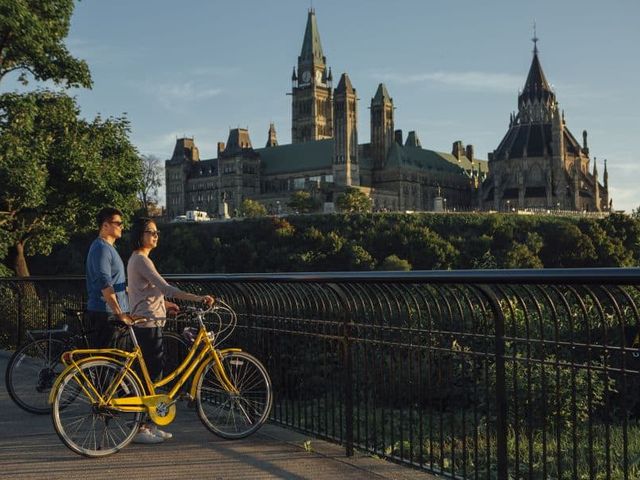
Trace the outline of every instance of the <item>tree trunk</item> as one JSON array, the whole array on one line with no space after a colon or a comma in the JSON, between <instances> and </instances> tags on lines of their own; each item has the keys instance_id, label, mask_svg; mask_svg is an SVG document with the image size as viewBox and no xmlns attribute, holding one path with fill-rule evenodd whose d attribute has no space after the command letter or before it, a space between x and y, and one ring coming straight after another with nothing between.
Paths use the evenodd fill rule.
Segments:
<instances>
[{"instance_id":1,"label":"tree trunk","mask_svg":"<svg viewBox=\"0 0 640 480\"><path fill-rule=\"evenodd\" d=\"M25 256L24 255L24 242L17 242L15 246L16 253L14 260L14 269L17 277L29 277L30 275Z\"/></svg>"}]
</instances>

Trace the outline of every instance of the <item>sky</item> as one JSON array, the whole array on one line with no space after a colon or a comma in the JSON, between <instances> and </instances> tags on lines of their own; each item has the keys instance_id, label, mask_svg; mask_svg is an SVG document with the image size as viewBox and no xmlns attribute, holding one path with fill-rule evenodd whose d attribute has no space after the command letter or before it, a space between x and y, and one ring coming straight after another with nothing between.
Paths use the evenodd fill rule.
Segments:
<instances>
[{"instance_id":1,"label":"sky","mask_svg":"<svg viewBox=\"0 0 640 480\"><path fill-rule=\"evenodd\" d=\"M629 211L640 206L640 165L636 145L640 132L640 56L636 51L640 43L640 2L636 0L483 0L229 0L84 0L76 5L67 45L72 54L89 62L94 84L92 90L72 89L86 118L126 115L131 123L131 139L141 153L168 160L178 137L194 137L203 159L216 157L216 142L226 142L230 127L248 127L254 148L265 146L270 121L275 123L279 144L291 142L291 73L300 53L309 7L315 8L323 50L336 80L345 71L358 94L358 143L369 142L369 104L378 84L383 81L395 103L395 129L415 130L424 148L448 152L455 140L474 145L476 156L485 160L507 131L510 112L517 110L518 89L523 87L532 57L533 21L537 29L539 55L546 77L553 87L569 128L578 140L587 129L591 158L596 157L601 176L604 158L608 160L610 192L615 208ZM21 87L10 77L2 90Z\"/></svg>"}]
</instances>

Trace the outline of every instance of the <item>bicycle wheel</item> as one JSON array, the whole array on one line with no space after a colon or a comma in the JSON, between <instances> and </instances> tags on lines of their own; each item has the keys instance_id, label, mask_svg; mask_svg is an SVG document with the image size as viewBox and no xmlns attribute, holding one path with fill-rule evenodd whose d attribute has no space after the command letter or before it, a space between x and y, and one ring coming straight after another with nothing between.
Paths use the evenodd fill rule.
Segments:
<instances>
[{"instance_id":1,"label":"bicycle wheel","mask_svg":"<svg viewBox=\"0 0 640 480\"><path fill-rule=\"evenodd\" d=\"M52 412L53 424L58 435L65 445L73 451L87 457L98 457L113 454L129 444L137 432L142 418L142 412L122 412L106 407L98 407L80 386L84 381L78 370L72 370L64 376L55 393ZM115 362L105 360L87 361L79 367L87 378L91 379L94 388L101 394L107 391L113 380L123 367ZM116 390L114 398L137 396L142 395L142 389L131 374L127 373Z\"/></svg>"},{"instance_id":2,"label":"bicycle wheel","mask_svg":"<svg viewBox=\"0 0 640 480\"><path fill-rule=\"evenodd\" d=\"M14 402L21 408L29 412L37 414L45 414L50 412L51 408L48 402L49 393L56 378L64 368L60 357L63 352L72 348L67 342L53 338L42 338L26 344L17 350L9 359L5 374L5 380L7 391Z\"/></svg>"},{"instance_id":3,"label":"bicycle wheel","mask_svg":"<svg viewBox=\"0 0 640 480\"><path fill-rule=\"evenodd\" d=\"M222 364L229 379L239 392L234 394L226 390L218 377L216 365L213 360L209 363L198 380L196 395L198 413L201 420L210 431L224 438L231 439L237 439L245 437L257 431L266 420L270 412L272 401L272 392L271 381L265 368L259 361L249 354L244 352L229 352L222 359Z\"/></svg>"},{"instance_id":4,"label":"bicycle wheel","mask_svg":"<svg viewBox=\"0 0 640 480\"><path fill-rule=\"evenodd\" d=\"M189 351L189 346L182 336L176 333L163 331L163 344L165 360L164 371L164 375L167 375L173 372L182 362L186 357Z\"/></svg>"}]
</instances>

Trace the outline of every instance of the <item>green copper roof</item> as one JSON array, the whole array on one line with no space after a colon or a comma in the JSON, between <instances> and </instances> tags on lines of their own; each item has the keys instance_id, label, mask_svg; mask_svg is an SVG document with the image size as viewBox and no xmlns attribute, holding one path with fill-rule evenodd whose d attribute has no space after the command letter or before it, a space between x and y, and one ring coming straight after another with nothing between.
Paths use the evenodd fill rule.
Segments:
<instances>
[{"instance_id":1,"label":"green copper roof","mask_svg":"<svg viewBox=\"0 0 640 480\"><path fill-rule=\"evenodd\" d=\"M323 170L330 172L332 168L332 161L334 153L334 139L329 139L262 148L254 151L260 155L262 166L262 174L267 175ZM394 142L390 149L387 161L386 168L398 168L428 170L455 174L470 173L472 166L471 161L463 156L459 162L453 155L411 146L401 146ZM359 161L361 169L367 170L372 168L373 161L365 155L367 144L361 144L359 148ZM473 159L473 170L487 172L487 162L483 160Z\"/></svg>"},{"instance_id":2,"label":"green copper roof","mask_svg":"<svg viewBox=\"0 0 640 480\"><path fill-rule=\"evenodd\" d=\"M254 150L260 155L264 175L303 171L308 170L332 170L332 164L334 144L333 139L321 140L263 148Z\"/></svg>"},{"instance_id":3,"label":"green copper roof","mask_svg":"<svg viewBox=\"0 0 640 480\"><path fill-rule=\"evenodd\" d=\"M401 146L394 142L389 151L386 166L388 168L396 168L400 167L412 169L429 170L452 173L462 173L462 170L469 172L472 170L472 162L464 156L459 160L451 154L429 150L414 146ZM487 172L487 162L475 159L473 161L473 169Z\"/></svg>"},{"instance_id":4,"label":"green copper roof","mask_svg":"<svg viewBox=\"0 0 640 480\"><path fill-rule=\"evenodd\" d=\"M303 61L307 61L311 63L324 63L324 57L322 48L314 10L310 10L308 14L308 18L300 58Z\"/></svg>"}]
</instances>

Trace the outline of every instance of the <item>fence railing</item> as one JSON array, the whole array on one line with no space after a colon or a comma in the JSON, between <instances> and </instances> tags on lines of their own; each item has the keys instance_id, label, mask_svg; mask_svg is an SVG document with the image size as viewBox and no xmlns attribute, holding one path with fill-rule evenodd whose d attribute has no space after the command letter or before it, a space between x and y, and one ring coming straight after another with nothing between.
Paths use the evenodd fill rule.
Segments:
<instances>
[{"instance_id":1,"label":"fence railing","mask_svg":"<svg viewBox=\"0 0 640 480\"><path fill-rule=\"evenodd\" d=\"M638 331L640 269L596 269L590 270L495 271L168 276L169 280L188 291L213 293L227 300L239 314L238 327L229 342L255 354L270 371L275 393L272 421L344 444L348 455L355 448L452 478L640 479L640 351L633 341ZM0 341L9 348L21 341L25 329L57 324L65 307L79 307L83 301L84 283L80 277L58 278L0 279L0 299L4 314L0 319Z\"/></svg>"}]
</instances>

